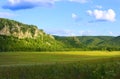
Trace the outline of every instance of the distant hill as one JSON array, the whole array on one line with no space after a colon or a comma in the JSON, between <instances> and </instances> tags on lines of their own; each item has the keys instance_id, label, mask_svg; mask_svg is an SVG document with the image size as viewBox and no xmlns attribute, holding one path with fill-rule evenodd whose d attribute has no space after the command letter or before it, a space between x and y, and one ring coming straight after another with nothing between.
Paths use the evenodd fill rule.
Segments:
<instances>
[{"instance_id":1,"label":"distant hill","mask_svg":"<svg viewBox=\"0 0 120 79\"><path fill-rule=\"evenodd\" d=\"M77 48L77 50L120 50L120 37L106 36L77 36L67 37L61 36L63 37L55 36L55 39L65 44L66 46L66 48Z\"/></svg>"},{"instance_id":2,"label":"distant hill","mask_svg":"<svg viewBox=\"0 0 120 79\"><path fill-rule=\"evenodd\" d=\"M37 26L33 25L24 24L17 21L7 19L3 18L0 18L0 51L59 51L57 50L61 51L80 50L106 50L110 51L115 50L120 50L120 36L116 37L110 36L68 36L56 36L50 35L46 33L41 29L38 29Z\"/></svg>"},{"instance_id":3,"label":"distant hill","mask_svg":"<svg viewBox=\"0 0 120 79\"><path fill-rule=\"evenodd\" d=\"M116 37L115 37L107 41L105 41L99 46L103 45L101 46L105 45L104 48L106 46L108 50L120 50L120 36Z\"/></svg>"}]
</instances>

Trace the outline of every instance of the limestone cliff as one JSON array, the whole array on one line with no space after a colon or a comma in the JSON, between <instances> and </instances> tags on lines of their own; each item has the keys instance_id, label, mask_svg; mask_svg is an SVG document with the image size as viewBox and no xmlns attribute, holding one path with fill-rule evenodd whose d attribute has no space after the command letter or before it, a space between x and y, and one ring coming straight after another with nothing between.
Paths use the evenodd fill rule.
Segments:
<instances>
[{"instance_id":1,"label":"limestone cliff","mask_svg":"<svg viewBox=\"0 0 120 79\"><path fill-rule=\"evenodd\" d=\"M31 38L42 37L44 35L48 35L44 32L43 31L43 30L38 29L37 26L24 24L16 21L3 18L0 18L0 35L14 36L20 38ZM49 36L48 34L49 37L54 38L53 36Z\"/></svg>"}]
</instances>

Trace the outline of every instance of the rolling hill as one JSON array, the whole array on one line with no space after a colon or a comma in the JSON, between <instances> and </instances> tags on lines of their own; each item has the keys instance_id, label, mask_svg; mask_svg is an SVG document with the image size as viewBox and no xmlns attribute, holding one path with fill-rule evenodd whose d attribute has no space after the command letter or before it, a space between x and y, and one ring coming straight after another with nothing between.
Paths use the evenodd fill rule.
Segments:
<instances>
[{"instance_id":1,"label":"rolling hill","mask_svg":"<svg viewBox=\"0 0 120 79\"><path fill-rule=\"evenodd\" d=\"M0 51L55 51L60 50L58 51L71 50L110 50L108 51L115 50L120 50L120 36L116 37L112 36L58 36L50 35L46 33L41 29L38 29L37 26L33 25L23 24L23 23L8 19L2 18L0 18Z\"/></svg>"}]
</instances>

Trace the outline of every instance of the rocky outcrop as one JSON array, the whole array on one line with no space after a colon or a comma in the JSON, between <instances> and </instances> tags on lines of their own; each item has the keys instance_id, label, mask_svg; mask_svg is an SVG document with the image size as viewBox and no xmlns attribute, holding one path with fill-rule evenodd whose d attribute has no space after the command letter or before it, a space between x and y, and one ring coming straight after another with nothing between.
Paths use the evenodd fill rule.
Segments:
<instances>
[{"instance_id":1,"label":"rocky outcrop","mask_svg":"<svg viewBox=\"0 0 120 79\"><path fill-rule=\"evenodd\" d=\"M24 38L32 38L41 37L46 34L47 35L46 33L42 30L38 29L37 26L24 24L16 21L2 18L0 18L0 35L15 36L13 37ZM54 37L53 36L49 36L48 34L49 37L54 39Z\"/></svg>"}]
</instances>

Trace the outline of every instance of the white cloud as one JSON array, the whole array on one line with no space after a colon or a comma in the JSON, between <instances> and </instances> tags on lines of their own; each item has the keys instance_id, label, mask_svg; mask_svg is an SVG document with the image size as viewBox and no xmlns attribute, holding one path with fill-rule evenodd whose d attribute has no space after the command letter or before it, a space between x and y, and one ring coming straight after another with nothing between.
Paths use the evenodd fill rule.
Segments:
<instances>
[{"instance_id":1,"label":"white cloud","mask_svg":"<svg viewBox=\"0 0 120 79\"><path fill-rule=\"evenodd\" d=\"M93 34L93 32L89 30L82 30L80 31L79 32L80 36L89 36Z\"/></svg>"},{"instance_id":2,"label":"white cloud","mask_svg":"<svg viewBox=\"0 0 120 79\"><path fill-rule=\"evenodd\" d=\"M81 19L77 14L73 13L72 12L71 18L72 16L72 19L76 22L80 21Z\"/></svg>"},{"instance_id":3,"label":"white cloud","mask_svg":"<svg viewBox=\"0 0 120 79\"><path fill-rule=\"evenodd\" d=\"M104 8L100 5L96 5L96 8L100 9Z\"/></svg>"},{"instance_id":4,"label":"white cloud","mask_svg":"<svg viewBox=\"0 0 120 79\"><path fill-rule=\"evenodd\" d=\"M16 10L29 9L37 7L50 7L54 5L56 1L57 2L61 2L59 1L63 2L61 1L74 2L81 3L85 3L89 0L8 0L6 1L8 2L1 7L5 9Z\"/></svg>"},{"instance_id":5,"label":"white cloud","mask_svg":"<svg viewBox=\"0 0 120 79\"><path fill-rule=\"evenodd\" d=\"M46 29L47 30L44 29L46 33L54 35L65 36L89 36L97 34L93 31L91 30L82 30L78 31L73 29L50 29L52 30L48 29L50 30Z\"/></svg>"},{"instance_id":6,"label":"white cloud","mask_svg":"<svg viewBox=\"0 0 120 79\"><path fill-rule=\"evenodd\" d=\"M109 35L114 35L114 33L113 32L109 32Z\"/></svg>"},{"instance_id":7,"label":"white cloud","mask_svg":"<svg viewBox=\"0 0 120 79\"><path fill-rule=\"evenodd\" d=\"M72 18L75 19L77 18L77 15L74 13L72 13Z\"/></svg>"},{"instance_id":8,"label":"white cloud","mask_svg":"<svg viewBox=\"0 0 120 79\"><path fill-rule=\"evenodd\" d=\"M116 14L114 10L112 9L104 10L100 10L94 9L96 10L91 11L93 10L88 10L87 12L90 16L94 16L96 20L101 21L107 21L114 22L115 20Z\"/></svg>"},{"instance_id":9,"label":"white cloud","mask_svg":"<svg viewBox=\"0 0 120 79\"><path fill-rule=\"evenodd\" d=\"M1 18L5 18L14 16L16 15L6 12L0 12L0 16Z\"/></svg>"},{"instance_id":10,"label":"white cloud","mask_svg":"<svg viewBox=\"0 0 120 79\"><path fill-rule=\"evenodd\" d=\"M36 7L41 7L42 6L49 7L53 6L54 3L60 0L8 0L8 1L3 7L4 9L17 10L26 9L30 9Z\"/></svg>"},{"instance_id":11,"label":"white cloud","mask_svg":"<svg viewBox=\"0 0 120 79\"><path fill-rule=\"evenodd\" d=\"M87 10L87 13L91 16L93 13L91 10Z\"/></svg>"},{"instance_id":12,"label":"white cloud","mask_svg":"<svg viewBox=\"0 0 120 79\"><path fill-rule=\"evenodd\" d=\"M89 0L68 0L71 2L76 2L81 3L85 3Z\"/></svg>"},{"instance_id":13,"label":"white cloud","mask_svg":"<svg viewBox=\"0 0 120 79\"><path fill-rule=\"evenodd\" d=\"M10 2L12 4L17 4L23 2L24 2L37 3L37 2L40 3L38 2L43 3L54 3L55 1L59 1L57 0L8 0L8 2Z\"/></svg>"},{"instance_id":14,"label":"white cloud","mask_svg":"<svg viewBox=\"0 0 120 79\"><path fill-rule=\"evenodd\" d=\"M21 0L9 0L7 1L13 5L21 2Z\"/></svg>"},{"instance_id":15,"label":"white cloud","mask_svg":"<svg viewBox=\"0 0 120 79\"><path fill-rule=\"evenodd\" d=\"M75 13L72 13L72 17L75 21L78 17Z\"/></svg>"},{"instance_id":16,"label":"white cloud","mask_svg":"<svg viewBox=\"0 0 120 79\"><path fill-rule=\"evenodd\" d=\"M54 30L56 29L52 30L54 29L50 30L45 30L45 32L47 32L49 34L62 36L75 36L76 35L74 31L66 29L67 30L63 29L65 30L61 29L57 30L58 29Z\"/></svg>"}]
</instances>

